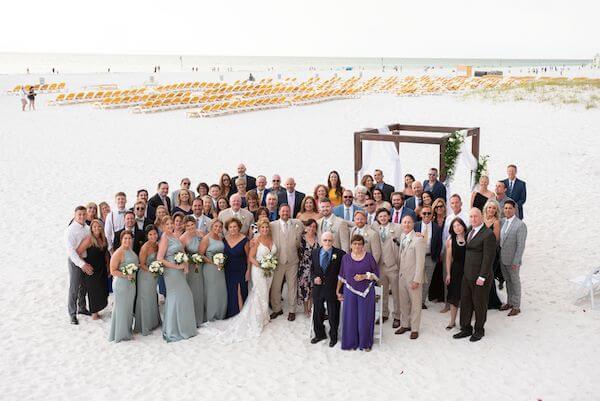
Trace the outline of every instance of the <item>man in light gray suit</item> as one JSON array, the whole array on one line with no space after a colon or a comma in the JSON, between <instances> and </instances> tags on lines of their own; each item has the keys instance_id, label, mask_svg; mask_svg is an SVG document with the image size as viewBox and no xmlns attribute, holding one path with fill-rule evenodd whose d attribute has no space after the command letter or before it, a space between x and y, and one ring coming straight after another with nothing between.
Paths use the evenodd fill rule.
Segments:
<instances>
[{"instance_id":1,"label":"man in light gray suit","mask_svg":"<svg viewBox=\"0 0 600 401\"><path fill-rule=\"evenodd\" d=\"M318 227L317 238L319 239L319 243L322 247L321 241L322 233L328 231L332 233L334 237L334 247L342 250L347 253L349 252L350 239L348 223L343 219L336 216L332 213L331 202L328 198L326 198L319 201L319 211L323 217L317 221Z\"/></svg>"},{"instance_id":2,"label":"man in light gray suit","mask_svg":"<svg viewBox=\"0 0 600 401\"><path fill-rule=\"evenodd\" d=\"M382 254L379 261L380 273L380 282L383 288L383 323L389 318L389 293L391 288L394 308L394 318L392 327L396 328L400 327L401 320L399 286L398 244L402 233L401 225L390 222L390 212L384 208L379 208L376 213L376 221L371 227L380 235Z\"/></svg>"},{"instance_id":3,"label":"man in light gray suit","mask_svg":"<svg viewBox=\"0 0 600 401\"><path fill-rule=\"evenodd\" d=\"M301 246L301 239L304 228L303 223L299 220L291 218L291 210L289 204L282 204L279 209L279 219L270 223L270 226L273 242L277 248L278 266L273 275L273 279L270 291L270 301L273 312L270 317L273 319L282 314L283 310L281 303L283 281L284 277L287 284L288 294L287 298L288 312L288 321L295 321L295 310L297 298L297 278L299 259L299 253L298 251Z\"/></svg>"},{"instance_id":4,"label":"man in light gray suit","mask_svg":"<svg viewBox=\"0 0 600 401\"><path fill-rule=\"evenodd\" d=\"M354 226L350 230L350 239L355 235L361 235L365 241L364 250L372 254L376 262L379 263L382 254L380 238L377 232L366 223L367 220L365 211L359 210L354 213Z\"/></svg>"},{"instance_id":5,"label":"man in light gray suit","mask_svg":"<svg viewBox=\"0 0 600 401\"><path fill-rule=\"evenodd\" d=\"M240 195L236 193L231 196L230 201L231 207L220 212L217 218L223 223L224 227L224 232L226 232L226 222L230 219L234 217L241 221L242 225L241 233L247 236L251 225L254 223L254 218L252 213L245 209L241 208L242 201Z\"/></svg>"},{"instance_id":6,"label":"man in light gray suit","mask_svg":"<svg viewBox=\"0 0 600 401\"><path fill-rule=\"evenodd\" d=\"M500 308L500 310L506 310L511 309L507 316L514 316L520 313L521 288L520 277L520 269L527 236L527 228L524 222L516 216L518 209L515 201L509 199L504 202L504 217L501 221L500 244L501 249L500 254L501 268L505 281L507 292L507 303Z\"/></svg>"}]
</instances>

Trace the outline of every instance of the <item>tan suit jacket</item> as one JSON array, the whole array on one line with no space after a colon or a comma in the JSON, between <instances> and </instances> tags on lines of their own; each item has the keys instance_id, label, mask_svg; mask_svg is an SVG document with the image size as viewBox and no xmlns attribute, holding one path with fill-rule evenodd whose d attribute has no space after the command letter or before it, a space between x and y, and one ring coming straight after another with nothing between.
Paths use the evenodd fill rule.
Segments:
<instances>
[{"instance_id":1,"label":"tan suit jacket","mask_svg":"<svg viewBox=\"0 0 600 401\"><path fill-rule=\"evenodd\" d=\"M363 234L362 234L365 239L365 250L373 255L376 262L379 263L382 253L381 243L379 234L375 230L366 224L363 228ZM359 234L359 230L357 226L350 228L350 240L355 234Z\"/></svg>"},{"instance_id":2,"label":"tan suit jacket","mask_svg":"<svg viewBox=\"0 0 600 401\"><path fill-rule=\"evenodd\" d=\"M389 269L398 267L398 259L399 247L392 241L395 239L399 240L402 232L400 224L390 223L388 225L388 234L385 241L381 242L381 250L382 254L379 263L380 267ZM376 222L372 224L372 228L381 239L380 232L380 224Z\"/></svg>"},{"instance_id":3,"label":"tan suit jacket","mask_svg":"<svg viewBox=\"0 0 600 401\"><path fill-rule=\"evenodd\" d=\"M299 264L299 259L298 250L301 246L301 240L304 229L304 226L302 222L296 219L288 219L288 230L284 234L281 220L276 220L270 223L271 232L273 240L278 250L278 260L282 265L293 264Z\"/></svg>"},{"instance_id":4,"label":"tan suit jacket","mask_svg":"<svg viewBox=\"0 0 600 401\"><path fill-rule=\"evenodd\" d=\"M400 243L402 243L407 236L409 238L409 242L404 248L400 247L399 254L400 280L414 281L414 282L422 284L425 280L425 260L426 244L423 237L416 236L415 232L413 231L408 234L402 234L400 238Z\"/></svg>"},{"instance_id":5,"label":"tan suit jacket","mask_svg":"<svg viewBox=\"0 0 600 401\"><path fill-rule=\"evenodd\" d=\"M254 218L252 213L245 209L240 209L238 213L240 217L242 223L242 227L241 231L244 235L248 235L250 227L254 222ZM224 223L223 231L225 232L227 231L225 226L226 222L234 216L234 212L230 207L220 212L217 218Z\"/></svg>"},{"instance_id":6,"label":"tan suit jacket","mask_svg":"<svg viewBox=\"0 0 600 401\"><path fill-rule=\"evenodd\" d=\"M332 214L330 217L332 223L328 230L331 231L334 237L334 242L333 246L344 251L344 252L348 253L350 249L350 238L349 231L348 222L343 219ZM325 220L324 216L317 221L318 226L318 230L317 232L319 244L322 245L321 240L321 236L323 232L323 225Z\"/></svg>"}]
</instances>

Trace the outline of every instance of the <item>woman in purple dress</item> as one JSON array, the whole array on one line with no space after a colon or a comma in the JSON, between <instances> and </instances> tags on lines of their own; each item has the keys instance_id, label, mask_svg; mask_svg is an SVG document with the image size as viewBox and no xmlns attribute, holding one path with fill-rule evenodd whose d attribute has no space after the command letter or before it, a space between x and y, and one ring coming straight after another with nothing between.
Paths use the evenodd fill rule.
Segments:
<instances>
[{"instance_id":1,"label":"woman in purple dress","mask_svg":"<svg viewBox=\"0 0 600 401\"><path fill-rule=\"evenodd\" d=\"M379 275L379 268L373 256L364 250L365 239L360 235L354 235L351 240L351 253L343 256L338 280L337 291L338 299L343 302L342 350L354 350L358 348L369 352L373 344L375 317L375 292L374 287ZM343 295L341 291L343 285Z\"/></svg>"}]
</instances>

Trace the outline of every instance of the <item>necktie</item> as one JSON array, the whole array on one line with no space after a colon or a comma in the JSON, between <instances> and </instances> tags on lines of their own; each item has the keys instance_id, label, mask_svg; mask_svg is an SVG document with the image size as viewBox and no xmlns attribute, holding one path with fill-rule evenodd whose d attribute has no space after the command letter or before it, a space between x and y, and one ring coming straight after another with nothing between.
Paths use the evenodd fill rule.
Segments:
<instances>
[{"instance_id":1,"label":"necktie","mask_svg":"<svg viewBox=\"0 0 600 401\"><path fill-rule=\"evenodd\" d=\"M472 229L469 233L468 237L467 242L470 242L475 234L475 229Z\"/></svg>"},{"instance_id":2,"label":"necktie","mask_svg":"<svg viewBox=\"0 0 600 401\"><path fill-rule=\"evenodd\" d=\"M323 232L329 231L329 224L327 220L324 220L323 222L322 229L323 227Z\"/></svg>"},{"instance_id":3,"label":"necktie","mask_svg":"<svg viewBox=\"0 0 600 401\"><path fill-rule=\"evenodd\" d=\"M275 220L275 212L270 212L270 220L273 221Z\"/></svg>"},{"instance_id":4,"label":"necktie","mask_svg":"<svg viewBox=\"0 0 600 401\"><path fill-rule=\"evenodd\" d=\"M405 236L402 241L401 245L401 249L402 251L407 247L409 238L408 236Z\"/></svg>"},{"instance_id":5,"label":"necktie","mask_svg":"<svg viewBox=\"0 0 600 401\"><path fill-rule=\"evenodd\" d=\"M350 210L349 208L345 208L345 215L344 219L348 221L350 221Z\"/></svg>"},{"instance_id":6,"label":"necktie","mask_svg":"<svg viewBox=\"0 0 600 401\"><path fill-rule=\"evenodd\" d=\"M514 183L514 181L509 181L509 193L512 194Z\"/></svg>"},{"instance_id":7,"label":"necktie","mask_svg":"<svg viewBox=\"0 0 600 401\"><path fill-rule=\"evenodd\" d=\"M286 234L287 234L288 228L288 222L284 222L282 228L283 233Z\"/></svg>"},{"instance_id":8,"label":"necktie","mask_svg":"<svg viewBox=\"0 0 600 401\"><path fill-rule=\"evenodd\" d=\"M384 242L386 241L387 235L385 227L381 227L380 229L380 233L381 241Z\"/></svg>"},{"instance_id":9,"label":"necktie","mask_svg":"<svg viewBox=\"0 0 600 401\"><path fill-rule=\"evenodd\" d=\"M259 204L259 205L262 204L263 195L263 191L261 189L259 192L258 190Z\"/></svg>"},{"instance_id":10,"label":"necktie","mask_svg":"<svg viewBox=\"0 0 600 401\"><path fill-rule=\"evenodd\" d=\"M321 266L324 272L326 273L329 262L330 257L329 256L329 252L323 252L321 256Z\"/></svg>"},{"instance_id":11,"label":"necktie","mask_svg":"<svg viewBox=\"0 0 600 401\"><path fill-rule=\"evenodd\" d=\"M506 234L508 230L510 224L511 223L507 220L502 230L501 235L501 246L502 246L505 239Z\"/></svg>"},{"instance_id":12,"label":"necktie","mask_svg":"<svg viewBox=\"0 0 600 401\"><path fill-rule=\"evenodd\" d=\"M394 217L393 222L397 224L398 222L399 224L399 211L395 209L394 210Z\"/></svg>"},{"instance_id":13,"label":"necktie","mask_svg":"<svg viewBox=\"0 0 600 401\"><path fill-rule=\"evenodd\" d=\"M423 228L424 228L422 232L424 238L426 243L428 242L428 225L423 223Z\"/></svg>"}]
</instances>

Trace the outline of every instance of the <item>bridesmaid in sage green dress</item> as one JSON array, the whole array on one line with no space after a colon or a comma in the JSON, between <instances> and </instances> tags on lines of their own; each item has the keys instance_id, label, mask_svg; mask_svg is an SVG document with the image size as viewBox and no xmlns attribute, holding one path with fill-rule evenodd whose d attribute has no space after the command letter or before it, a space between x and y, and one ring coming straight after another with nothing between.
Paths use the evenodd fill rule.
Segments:
<instances>
[{"instance_id":1,"label":"bridesmaid in sage green dress","mask_svg":"<svg viewBox=\"0 0 600 401\"><path fill-rule=\"evenodd\" d=\"M148 271L148 267L156 258L158 247L158 231L154 225L148 225L145 230L147 241L140 250L140 270L138 271L136 283L137 285L137 293L135 311L135 319L134 332L141 332L144 336L152 333L152 331L160 325L160 318L158 304L158 295L156 290L159 277Z\"/></svg>"},{"instance_id":2,"label":"bridesmaid in sage green dress","mask_svg":"<svg viewBox=\"0 0 600 401\"><path fill-rule=\"evenodd\" d=\"M213 262L213 258L215 254L224 252L224 244L221 238L223 223L219 220L213 220L209 233L203 238L200 244L200 252L204 257L205 263L202 270L204 278L205 300L205 320L209 321L225 319L227 308L227 291L224 270L219 270Z\"/></svg>"},{"instance_id":3,"label":"bridesmaid in sage green dress","mask_svg":"<svg viewBox=\"0 0 600 401\"><path fill-rule=\"evenodd\" d=\"M132 251L133 238L131 232L124 230L121 234L121 245L112 256L110 263L110 268L111 274L114 278L113 284L114 304L112 312L109 341L119 342L123 340L130 340L132 336L134 302L136 293L135 274L129 275L124 275L119 269L128 264L133 263L139 266L139 261L138 256Z\"/></svg>"},{"instance_id":4,"label":"bridesmaid in sage green dress","mask_svg":"<svg viewBox=\"0 0 600 401\"><path fill-rule=\"evenodd\" d=\"M180 240L175 237L173 220L169 215L163 218L162 224L164 231L159 243L159 247L157 259L163 262L165 268L164 275L167 293L164 308L163 328L162 326L163 338L168 342L172 342L190 338L197 334L196 322L194 308L194 303L192 293L187 283L185 276L188 270L188 263L176 264L174 260L175 253L184 252L184 247Z\"/></svg>"},{"instance_id":5,"label":"bridesmaid in sage green dress","mask_svg":"<svg viewBox=\"0 0 600 401\"><path fill-rule=\"evenodd\" d=\"M189 271L186 277L187 281L192 293L194 301L194 306L196 321L196 326L199 327L204 321L204 279L202 269L202 264L195 264L191 262L191 255L199 253L200 236L199 238L195 216L189 215L184 218L185 233L180 238L190 258L189 267Z\"/></svg>"}]
</instances>

